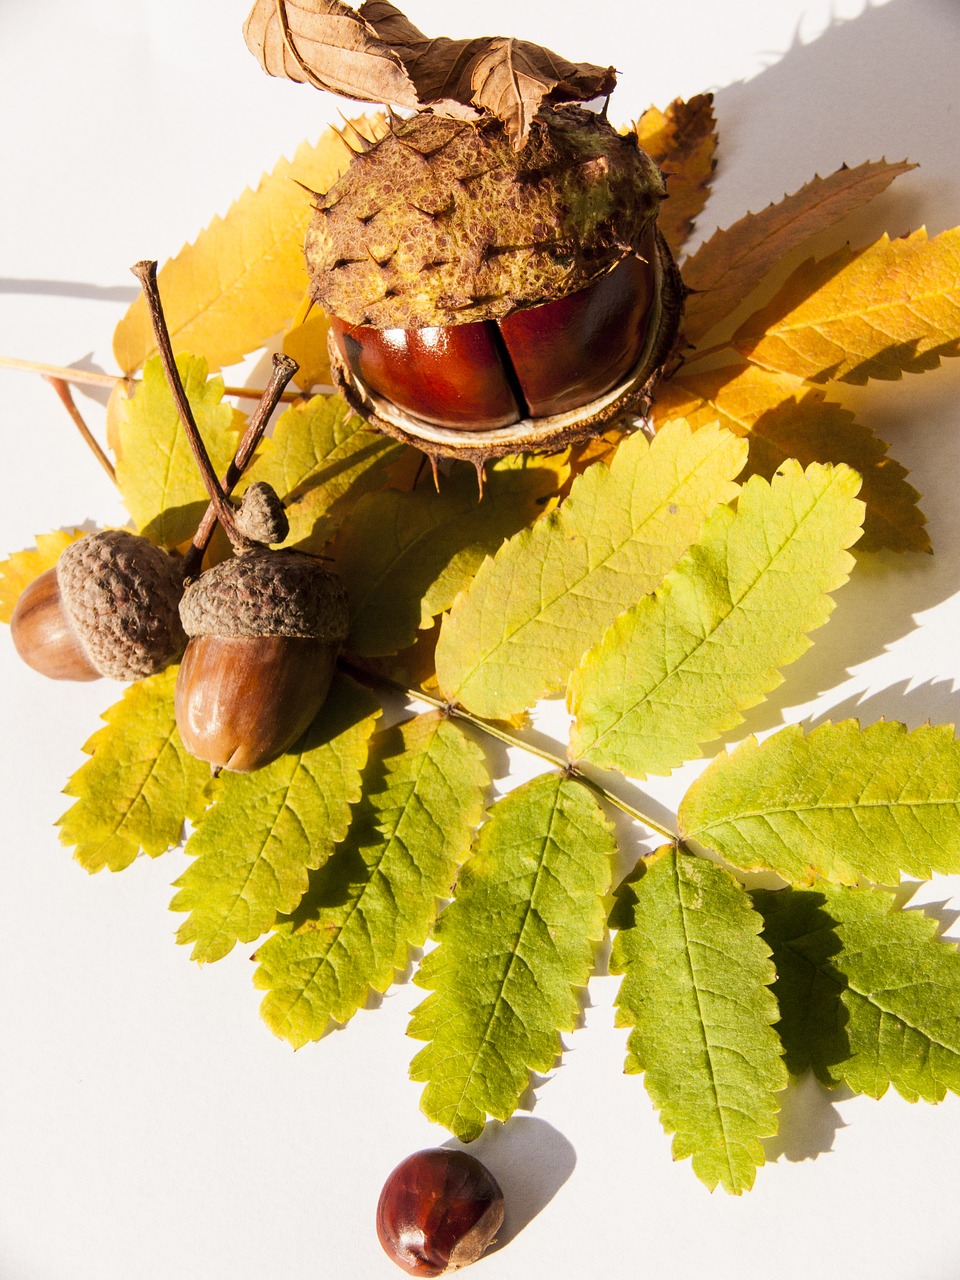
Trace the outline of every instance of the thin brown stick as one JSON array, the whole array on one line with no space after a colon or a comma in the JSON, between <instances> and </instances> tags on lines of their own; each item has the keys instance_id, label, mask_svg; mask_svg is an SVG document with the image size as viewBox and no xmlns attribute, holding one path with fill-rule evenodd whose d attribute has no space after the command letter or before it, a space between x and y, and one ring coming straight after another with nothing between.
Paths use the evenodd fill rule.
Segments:
<instances>
[{"instance_id":1,"label":"thin brown stick","mask_svg":"<svg viewBox=\"0 0 960 1280\"><path fill-rule=\"evenodd\" d=\"M227 500L196 424L175 360L157 286L157 261L144 260L135 264L131 269L140 282L148 308L156 342L172 396L211 502L216 511L217 518L236 550L250 545L237 527L234 510Z\"/></svg>"},{"instance_id":2,"label":"thin brown stick","mask_svg":"<svg viewBox=\"0 0 960 1280\"><path fill-rule=\"evenodd\" d=\"M0 355L0 367L17 371L38 373L43 376L57 378L69 384L97 386L111 389L119 383L138 385L142 379L96 372ZM246 387L224 386L224 394L231 397L259 400L264 395L264 389ZM336 388L329 384L317 384L312 390L317 394L336 394ZM283 402L295 402L303 397L299 391L285 391L281 397Z\"/></svg>"},{"instance_id":3,"label":"thin brown stick","mask_svg":"<svg viewBox=\"0 0 960 1280\"><path fill-rule=\"evenodd\" d=\"M46 380L52 386L80 433L85 442L113 483L117 482L116 472L110 460L88 427L74 401L67 383L59 378L46 376Z\"/></svg>"},{"instance_id":4,"label":"thin brown stick","mask_svg":"<svg viewBox=\"0 0 960 1280\"><path fill-rule=\"evenodd\" d=\"M299 366L291 357L278 353L273 356L273 370L270 381L249 421L234 457L221 482L224 493L229 496L249 463L263 435L271 415L281 398L283 390ZM217 513L212 501L200 523L184 561L184 572L187 579L197 575L217 522Z\"/></svg>"}]
</instances>

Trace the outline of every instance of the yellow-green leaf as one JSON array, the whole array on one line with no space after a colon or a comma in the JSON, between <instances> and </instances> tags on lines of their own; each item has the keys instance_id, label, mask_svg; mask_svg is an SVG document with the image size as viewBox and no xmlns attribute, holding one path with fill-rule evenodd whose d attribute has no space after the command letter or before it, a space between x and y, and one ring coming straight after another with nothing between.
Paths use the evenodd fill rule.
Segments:
<instances>
[{"instance_id":1,"label":"yellow-green leaf","mask_svg":"<svg viewBox=\"0 0 960 1280\"><path fill-rule=\"evenodd\" d=\"M379 709L372 695L344 677L337 677L312 727L294 749L252 774L221 774L219 795L188 841L187 852L195 859L175 884L179 891L171 903L171 910L191 913L177 933L179 943L194 943L192 958L203 964L229 954L236 942L251 942L273 925L279 912L289 913L297 906L308 884L308 871L320 867L348 832L351 805L361 797L360 777Z\"/></svg>"},{"instance_id":2,"label":"yellow-green leaf","mask_svg":"<svg viewBox=\"0 0 960 1280\"><path fill-rule=\"evenodd\" d=\"M866 504L863 538L857 549L928 552L932 550L917 492L907 481L907 470L887 454L888 446L841 405L826 399L822 391L796 377L748 365L726 365L701 373L684 373L661 385L654 414L659 428L680 416L696 427L716 421L749 440L748 473L770 478L790 456L805 466L813 462L845 463L862 475L861 498Z\"/></svg>"},{"instance_id":3,"label":"yellow-green leaf","mask_svg":"<svg viewBox=\"0 0 960 1280\"><path fill-rule=\"evenodd\" d=\"M846 549L859 537L864 505L855 498L861 480L850 468L812 465L805 471L790 460L770 483L754 476L742 487L736 514L722 506L707 521L701 537L656 593L619 617L572 675L567 701L575 717L570 746L571 757L639 777L664 773L700 753L700 746L741 722L743 713L783 680L778 668L798 659L811 645L806 633L825 623L834 605L828 594L846 582L854 560Z\"/></svg>"},{"instance_id":4,"label":"yellow-green leaf","mask_svg":"<svg viewBox=\"0 0 960 1280\"><path fill-rule=\"evenodd\" d=\"M260 1011L270 1029L297 1048L323 1034L332 1019L342 1024L352 1017L371 989L384 992L408 962L410 948L422 946L434 921L439 899L450 896L458 867L469 851L473 831L481 819L483 790L489 780L481 751L454 721L429 712L375 737L364 779L364 792L346 839L320 871L311 874L310 886L291 921L258 949L254 984L268 992Z\"/></svg>"},{"instance_id":5,"label":"yellow-green leaf","mask_svg":"<svg viewBox=\"0 0 960 1280\"><path fill-rule=\"evenodd\" d=\"M779 1105L775 1095L788 1084L779 1041L772 1026L779 1014L769 985L776 977L768 946L758 937L763 923L740 884L724 869L666 846L640 866L644 873L621 888L615 917L620 926L614 942L610 971L625 975L617 997L617 1025L631 1027L626 1071L645 1073L645 1083L667 1133L675 1133L672 1152L676 1160L692 1157L693 1172L712 1190L718 1185L737 1195L753 1186L756 1168L765 1163L761 1139L776 1134Z\"/></svg>"},{"instance_id":6,"label":"yellow-green leaf","mask_svg":"<svg viewBox=\"0 0 960 1280\"><path fill-rule=\"evenodd\" d=\"M192 538L209 500L157 355L147 362L141 383L132 397L119 402L121 447L117 465L117 480L123 501L134 520L137 530L159 545L171 548ZM223 381L218 375L208 379L205 359L183 354L177 358L177 366L199 430L218 475L222 475L233 458L244 418L223 400Z\"/></svg>"},{"instance_id":7,"label":"yellow-green leaf","mask_svg":"<svg viewBox=\"0 0 960 1280\"><path fill-rule=\"evenodd\" d=\"M725 860L745 870L772 869L788 881L809 882L818 877L855 884L860 876L887 884L898 884L901 872L923 878L960 871L960 746L950 725L923 726L911 732L897 722L881 722L862 730L856 720L820 726L805 736L799 726L789 726L760 743L751 736L730 755L720 754L689 790L678 811L682 834L718 851Z\"/></svg>"},{"instance_id":8,"label":"yellow-green leaf","mask_svg":"<svg viewBox=\"0 0 960 1280\"><path fill-rule=\"evenodd\" d=\"M383 491L361 500L343 523L332 550L350 601L351 630L346 645L354 652L368 656L392 654L414 642L418 629L429 627L434 616L449 607L483 561L500 547L504 540L535 519L564 480L557 467L534 457L506 459L488 469L481 500L474 470L463 465L441 479L439 493L430 481L411 492Z\"/></svg>"},{"instance_id":9,"label":"yellow-green leaf","mask_svg":"<svg viewBox=\"0 0 960 1280\"><path fill-rule=\"evenodd\" d=\"M302 143L291 162L282 158L269 175L264 175L255 190L246 189L223 218L216 216L205 230L159 270L158 282L175 351L189 350L204 354L212 370L234 363L289 326L309 285L303 251L304 236L312 212L309 191L325 192L345 169L351 154L333 129L326 130L316 144ZM120 368L128 374L139 368L157 348L143 298L138 297L120 322L114 334L114 352ZM366 132L383 128L382 117L360 118L357 125Z\"/></svg>"},{"instance_id":10,"label":"yellow-green leaf","mask_svg":"<svg viewBox=\"0 0 960 1280\"><path fill-rule=\"evenodd\" d=\"M424 960L414 980L433 992L413 1013L407 1034L430 1042L411 1062L411 1079L427 1083L420 1105L428 1117L446 1126L464 1142L480 1136L487 1114L505 1120L515 1109L533 1071L549 1071L562 1047L559 1032L574 1030L581 1008L578 990L586 985L605 922L604 897L610 886L610 861L615 848L610 828L592 794L578 782L555 773L543 775L517 788L492 808L474 853L461 870L455 900L441 913L434 932L439 945Z\"/></svg>"},{"instance_id":11,"label":"yellow-green leaf","mask_svg":"<svg viewBox=\"0 0 960 1280\"><path fill-rule=\"evenodd\" d=\"M908 1101L942 1102L948 1091L960 1094L960 960L956 945L937 939L937 922L920 912L896 910L894 895L877 889L846 888L825 884L816 888L755 892L753 901L764 918L764 937L772 948L779 976L774 988L781 1010L780 1032L790 1070L799 1074L809 1065L827 1086L846 1085L853 1090L879 1099L891 1085Z\"/></svg>"},{"instance_id":12,"label":"yellow-green leaf","mask_svg":"<svg viewBox=\"0 0 960 1280\"><path fill-rule=\"evenodd\" d=\"M37 535L35 548L12 553L8 558L0 562L0 622L9 623L16 603L27 585L56 564L62 551L71 543L86 535L83 530L75 529L71 532L59 531Z\"/></svg>"},{"instance_id":13,"label":"yellow-green leaf","mask_svg":"<svg viewBox=\"0 0 960 1280\"><path fill-rule=\"evenodd\" d=\"M941 357L960 354L960 227L930 239L923 228L902 239L883 238L859 252L845 247L817 263L809 259L790 276L774 299L742 324L732 339L733 347L760 365L820 382L835 379L862 385L870 378L891 379L937 367Z\"/></svg>"},{"instance_id":14,"label":"yellow-green leaf","mask_svg":"<svg viewBox=\"0 0 960 1280\"><path fill-rule=\"evenodd\" d=\"M621 612L655 589L694 539L712 508L733 498L738 490L733 480L743 466L747 449L731 433L716 427L693 433L685 423L674 423L651 443L639 432L622 442L610 466L597 461L573 482L569 496L558 509L514 537L480 568L475 580L444 621L437 653L437 673L444 694L478 714L496 718L520 712L543 696L562 687L579 658Z\"/></svg>"},{"instance_id":15,"label":"yellow-green leaf","mask_svg":"<svg viewBox=\"0 0 960 1280\"><path fill-rule=\"evenodd\" d=\"M209 766L188 754L177 733L174 715L174 686L178 669L173 668L128 687L121 700L103 714L106 726L93 735L83 748L92 758L75 773L64 790L77 801L59 820L62 844L75 847L75 858L91 873L106 867L115 872L129 866L141 850L154 858L180 842L184 821L198 822L207 806L213 786Z\"/></svg>"},{"instance_id":16,"label":"yellow-green leaf","mask_svg":"<svg viewBox=\"0 0 960 1280\"><path fill-rule=\"evenodd\" d=\"M728 228L719 230L684 262L684 283L691 291L684 308L684 334L694 344L735 310L780 260L807 240L859 208L887 188L896 177L916 167L908 162L889 164L885 161L864 163L852 169L844 166L824 179L817 176L797 191L758 213L749 213Z\"/></svg>"},{"instance_id":17,"label":"yellow-green leaf","mask_svg":"<svg viewBox=\"0 0 960 1280\"><path fill-rule=\"evenodd\" d=\"M256 480L271 484L287 505L290 531L285 545L318 552L330 538L355 500L384 482L387 469L403 455L404 447L372 430L337 396L315 396L306 402L293 404L278 418L271 436L263 442L237 491L241 491Z\"/></svg>"}]
</instances>

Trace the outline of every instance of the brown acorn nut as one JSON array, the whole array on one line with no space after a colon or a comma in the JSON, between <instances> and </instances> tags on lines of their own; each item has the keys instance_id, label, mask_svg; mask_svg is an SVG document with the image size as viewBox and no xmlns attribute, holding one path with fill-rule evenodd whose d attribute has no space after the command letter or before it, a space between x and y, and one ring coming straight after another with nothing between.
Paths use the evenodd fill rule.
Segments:
<instances>
[{"instance_id":1,"label":"brown acorn nut","mask_svg":"<svg viewBox=\"0 0 960 1280\"><path fill-rule=\"evenodd\" d=\"M29 584L18 600L11 618L11 635L18 654L29 666L50 678L83 681L106 677L130 682L159 672L180 657L187 642L178 613L183 587L183 565L147 539L120 528L88 535L65 548L56 565Z\"/></svg>"},{"instance_id":2,"label":"brown acorn nut","mask_svg":"<svg viewBox=\"0 0 960 1280\"><path fill-rule=\"evenodd\" d=\"M503 1193L493 1176L479 1160L464 1152L440 1148L420 1151L401 1162L387 1178L378 1202L376 1219L378 1238L387 1255L409 1275L433 1277L457 1270L477 1260L492 1243L504 1217Z\"/></svg>"},{"instance_id":3,"label":"brown acorn nut","mask_svg":"<svg viewBox=\"0 0 960 1280\"><path fill-rule=\"evenodd\" d=\"M290 748L307 729L323 703L332 678L337 651L348 630L346 595L337 577L313 557L296 551L253 548L215 566L187 588L180 606L183 626L190 638L178 672L175 695L176 722L185 746L193 755L229 771L250 772L271 762Z\"/></svg>"},{"instance_id":4,"label":"brown acorn nut","mask_svg":"<svg viewBox=\"0 0 960 1280\"><path fill-rule=\"evenodd\" d=\"M665 190L662 175L631 134L621 135L597 114L572 105L542 110L519 154L496 119L473 124L424 114L394 125L391 132L354 159L346 173L320 200L305 243L314 296L332 314L330 347L333 376L353 408L381 430L436 455L482 460L520 451L549 451L597 433L617 417L644 409L653 384L677 343L684 290L669 250L654 224Z\"/></svg>"}]
</instances>

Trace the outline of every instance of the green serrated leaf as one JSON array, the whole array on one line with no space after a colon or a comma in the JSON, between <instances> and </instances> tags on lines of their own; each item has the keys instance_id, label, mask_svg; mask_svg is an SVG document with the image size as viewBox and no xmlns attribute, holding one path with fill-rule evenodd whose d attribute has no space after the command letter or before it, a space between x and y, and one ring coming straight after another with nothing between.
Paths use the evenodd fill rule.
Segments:
<instances>
[{"instance_id":1,"label":"green serrated leaf","mask_svg":"<svg viewBox=\"0 0 960 1280\"><path fill-rule=\"evenodd\" d=\"M563 506L505 544L495 558L481 567L475 581L445 620L437 651L437 675L445 696L486 717L505 717L523 711L540 697L560 689L583 652L599 639L616 616L656 588L697 535L708 512L736 496L734 479L746 461L746 444L716 426L692 432L685 423L673 423L649 443L639 431L621 443L610 467L598 462L577 478Z\"/></svg>"},{"instance_id":2,"label":"green serrated leaf","mask_svg":"<svg viewBox=\"0 0 960 1280\"><path fill-rule=\"evenodd\" d=\"M574 1030L581 1006L575 989L585 986L593 961L593 945L604 936L604 897L610 885L610 861L615 848L609 826L589 790L561 774L546 774L520 786L492 807L475 852L462 869L454 902L441 914L434 932L440 945L426 957L414 981L433 992L414 1012L407 1034L431 1042L412 1060L411 1078L427 1084L420 1103L426 1115L447 1127L465 1142L481 1133L487 1114L504 1120L514 1111L532 1071L549 1071L561 1049L560 1031Z\"/></svg>"},{"instance_id":3,"label":"green serrated leaf","mask_svg":"<svg viewBox=\"0 0 960 1280\"><path fill-rule=\"evenodd\" d=\"M558 470L530 457L502 462L488 469L482 500L473 468L461 467L442 478L439 493L430 484L410 492L386 491L370 495L359 502L341 529L334 550L338 571L346 587L351 605L351 631L346 645L354 652L370 656L392 654L413 643L419 629L430 625L435 614L449 607L460 589L469 581L485 557L536 516L558 486Z\"/></svg>"},{"instance_id":4,"label":"green serrated leaf","mask_svg":"<svg viewBox=\"0 0 960 1280\"><path fill-rule=\"evenodd\" d=\"M468 853L473 831L481 819L483 791L489 780L481 752L453 721L430 712L375 737L364 779L364 791L345 842L319 871L312 875L309 889L287 929L271 937L258 951L254 985L269 992L260 1008L269 1028L297 1048L322 1036L331 1019L343 1024L359 1009L371 988L383 993L407 962L410 948L423 945L436 916L438 900L450 895L458 866Z\"/></svg>"},{"instance_id":5,"label":"green serrated leaf","mask_svg":"<svg viewBox=\"0 0 960 1280\"><path fill-rule=\"evenodd\" d=\"M192 958L203 963L221 959L239 942L251 942L272 926L278 913L294 910L308 885L308 871L322 865L349 829L351 804L360 797L360 777L379 710L373 695L343 677L336 677L325 703L311 728L295 749L253 774L222 774L219 795L190 838L185 851L195 859L174 885L180 890L171 903L171 910L191 913L177 933L179 943L194 943Z\"/></svg>"},{"instance_id":6,"label":"green serrated leaf","mask_svg":"<svg viewBox=\"0 0 960 1280\"><path fill-rule=\"evenodd\" d=\"M921 878L960 871L960 747L951 725L925 726L911 732L897 722L881 722L862 730L856 720L822 725L804 737L800 726L789 726L759 744L751 736L730 755L721 754L691 787L678 810L682 835L714 848L724 859L745 870L771 869L793 883L808 883L819 877L853 885L859 876L889 884L898 883L901 871Z\"/></svg>"},{"instance_id":7,"label":"green serrated leaf","mask_svg":"<svg viewBox=\"0 0 960 1280\"><path fill-rule=\"evenodd\" d=\"M891 1084L907 1101L941 1101L948 1091L960 1094L960 957L955 946L936 939L937 923L919 912L895 910L893 894L875 889L846 888L824 884L815 888L754 892L754 902L764 918L764 936L772 948L779 976L774 988L781 1007L780 1032L790 1070L797 1074L810 1065L826 1085L844 1084L856 1091L879 1099Z\"/></svg>"},{"instance_id":8,"label":"green serrated leaf","mask_svg":"<svg viewBox=\"0 0 960 1280\"><path fill-rule=\"evenodd\" d=\"M337 396L318 396L293 405L278 418L271 436L263 442L239 489L257 481L270 483L286 504L291 529L285 544L317 551L331 538L353 501L384 482L386 469L402 454L404 447L372 430Z\"/></svg>"},{"instance_id":9,"label":"green serrated leaf","mask_svg":"<svg viewBox=\"0 0 960 1280\"><path fill-rule=\"evenodd\" d=\"M92 756L71 778L64 791L78 800L59 820L61 843L75 847L75 858L91 873L106 867L115 872L130 865L141 850L154 858L180 842L184 821L198 822L210 798L212 785L209 766L188 755L178 735L174 717L174 687L177 668L172 668L128 687L121 700L102 714L107 724L89 739L83 750Z\"/></svg>"},{"instance_id":10,"label":"green serrated leaf","mask_svg":"<svg viewBox=\"0 0 960 1280\"><path fill-rule=\"evenodd\" d=\"M139 531L161 546L171 548L192 538L209 500L166 381L159 356L152 356L144 366L143 379L133 396L120 402L120 450L116 470L121 496ZM207 361L201 357L182 354L175 359L193 413L217 474L223 474L234 456L244 417L223 400L224 383L218 375L207 379Z\"/></svg>"},{"instance_id":11,"label":"green serrated leaf","mask_svg":"<svg viewBox=\"0 0 960 1280\"><path fill-rule=\"evenodd\" d=\"M667 1133L674 1133L674 1159L692 1158L693 1171L712 1191L718 1184L733 1195L752 1187L756 1168L765 1163L761 1139L776 1133L778 1105L775 1095L788 1082L773 1024L777 1019L777 1004L768 987L776 975L759 934L763 923L740 884L724 869L666 846L646 862L645 874L622 890L618 913L624 923L615 938L610 971L625 974L617 999L618 1025L631 1027L626 1071L645 1072L645 1083Z\"/></svg>"},{"instance_id":12,"label":"green serrated leaf","mask_svg":"<svg viewBox=\"0 0 960 1280\"><path fill-rule=\"evenodd\" d=\"M827 593L846 582L854 560L846 550L859 536L864 507L855 497L861 480L849 467L812 465L805 471L789 460L770 483L753 476L742 489L736 514L723 506L708 519L701 538L656 593L620 617L587 655L571 680L567 700L576 720L571 735L570 757L638 776L664 773L700 753L700 746L743 721L742 712L758 703L783 680L778 668L798 659L811 645L806 633L823 624L834 606Z\"/></svg>"}]
</instances>

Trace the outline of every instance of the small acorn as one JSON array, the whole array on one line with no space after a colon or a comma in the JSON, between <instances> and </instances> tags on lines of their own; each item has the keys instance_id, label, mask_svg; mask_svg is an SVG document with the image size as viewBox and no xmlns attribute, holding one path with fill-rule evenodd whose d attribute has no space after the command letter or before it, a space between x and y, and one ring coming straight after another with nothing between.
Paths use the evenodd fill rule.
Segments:
<instances>
[{"instance_id":1,"label":"small acorn","mask_svg":"<svg viewBox=\"0 0 960 1280\"><path fill-rule=\"evenodd\" d=\"M122 528L88 535L64 549L55 567L41 574L22 592L11 617L11 635L19 656L35 670L53 679L87 681L105 677L130 682L159 672L179 657L188 641L179 617L179 604L183 589L183 564L145 538Z\"/></svg>"},{"instance_id":2,"label":"small acorn","mask_svg":"<svg viewBox=\"0 0 960 1280\"><path fill-rule=\"evenodd\" d=\"M291 747L310 725L325 699L332 678L337 652L348 631L347 598L338 578L313 556L290 550L273 551L262 547L246 550L212 568L185 590L180 612L189 640L176 680L175 707L178 728L187 750L218 768L248 773L269 763Z\"/></svg>"}]
</instances>

